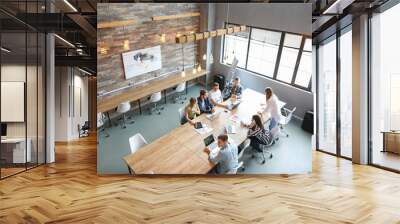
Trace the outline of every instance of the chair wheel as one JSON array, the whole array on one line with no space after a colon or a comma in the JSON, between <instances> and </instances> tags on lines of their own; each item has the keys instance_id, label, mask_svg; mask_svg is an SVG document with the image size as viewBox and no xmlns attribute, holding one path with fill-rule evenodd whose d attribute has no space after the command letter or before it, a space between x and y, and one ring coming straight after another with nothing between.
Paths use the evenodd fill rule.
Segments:
<instances>
[{"instance_id":1,"label":"chair wheel","mask_svg":"<svg viewBox=\"0 0 400 224\"><path fill-rule=\"evenodd\" d=\"M265 164L265 160L264 159L261 163L261 164Z\"/></svg>"},{"instance_id":2,"label":"chair wheel","mask_svg":"<svg viewBox=\"0 0 400 224\"><path fill-rule=\"evenodd\" d=\"M273 157L272 153L269 158L272 158Z\"/></svg>"},{"instance_id":3,"label":"chair wheel","mask_svg":"<svg viewBox=\"0 0 400 224\"><path fill-rule=\"evenodd\" d=\"M251 158L255 158L254 154L253 156L252 154Z\"/></svg>"}]
</instances>

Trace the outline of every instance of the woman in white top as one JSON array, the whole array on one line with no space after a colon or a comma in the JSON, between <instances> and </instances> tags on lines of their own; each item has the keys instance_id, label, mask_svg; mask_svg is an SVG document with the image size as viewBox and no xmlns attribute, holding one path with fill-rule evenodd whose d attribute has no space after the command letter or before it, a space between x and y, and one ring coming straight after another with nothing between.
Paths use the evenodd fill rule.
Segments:
<instances>
[{"instance_id":1,"label":"woman in white top","mask_svg":"<svg viewBox=\"0 0 400 224\"><path fill-rule=\"evenodd\" d=\"M268 87L265 89L266 99L266 106L263 112L263 113L267 113L270 115L270 119L269 130L271 130L275 127L276 127L280 120L280 112L278 106L278 97L275 95L270 87Z\"/></svg>"},{"instance_id":2,"label":"woman in white top","mask_svg":"<svg viewBox=\"0 0 400 224\"><path fill-rule=\"evenodd\" d=\"M219 88L219 84L217 82L213 83L213 88L209 91L209 96L210 100L213 105L221 105L221 104L223 101L222 94Z\"/></svg>"}]
</instances>

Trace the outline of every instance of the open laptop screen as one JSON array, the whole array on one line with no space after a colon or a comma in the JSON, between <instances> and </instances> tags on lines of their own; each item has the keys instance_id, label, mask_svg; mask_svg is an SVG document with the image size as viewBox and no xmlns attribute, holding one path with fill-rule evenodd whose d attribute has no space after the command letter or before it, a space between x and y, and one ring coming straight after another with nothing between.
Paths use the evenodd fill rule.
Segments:
<instances>
[{"instance_id":1,"label":"open laptop screen","mask_svg":"<svg viewBox=\"0 0 400 224\"><path fill-rule=\"evenodd\" d=\"M204 143L206 147L212 144L215 140L213 135L212 134L210 135L204 139Z\"/></svg>"}]
</instances>

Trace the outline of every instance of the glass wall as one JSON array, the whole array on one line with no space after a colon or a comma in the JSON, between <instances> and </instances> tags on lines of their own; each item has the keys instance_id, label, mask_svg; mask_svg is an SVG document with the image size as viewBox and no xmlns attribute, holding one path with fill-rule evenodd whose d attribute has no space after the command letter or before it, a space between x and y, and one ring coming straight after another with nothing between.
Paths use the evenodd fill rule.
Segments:
<instances>
[{"instance_id":1,"label":"glass wall","mask_svg":"<svg viewBox=\"0 0 400 224\"><path fill-rule=\"evenodd\" d=\"M370 83L371 92L370 101L370 137L372 142L371 146L370 157L372 164L400 171L400 102L399 98L400 92L400 66L398 54L400 50L399 33L397 27L400 20L400 3L379 14L374 15L371 19L371 46L371 65L372 69Z\"/></svg>"},{"instance_id":2,"label":"glass wall","mask_svg":"<svg viewBox=\"0 0 400 224\"><path fill-rule=\"evenodd\" d=\"M0 59L1 103L0 107L1 115L0 173L1 179L37 166L45 162L45 71L44 67L45 63L45 35L26 24L17 20L10 16L0 12L0 39L1 55ZM19 13L26 12L34 13L42 9L39 5L40 1L30 2L26 5L26 2L19 2L16 6L11 2L7 2L1 3L0 7L5 6L9 9L18 6L15 10ZM7 24L2 22L7 20Z\"/></svg>"},{"instance_id":3,"label":"glass wall","mask_svg":"<svg viewBox=\"0 0 400 224\"><path fill-rule=\"evenodd\" d=\"M336 84L337 86L336 55L336 36L334 35L319 45L318 50L318 87L317 91L318 97L318 104L317 102L318 110L318 144L317 146L320 150L336 154L337 148L337 126L336 119L337 121L336 104L337 91Z\"/></svg>"},{"instance_id":4,"label":"glass wall","mask_svg":"<svg viewBox=\"0 0 400 224\"><path fill-rule=\"evenodd\" d=\"M340 151L341 155L348 158L352 158L352 34L351 25L345 29L341 31L340 42L340 102L340 144L341 142Z\"/></svg>"}]
</instances>

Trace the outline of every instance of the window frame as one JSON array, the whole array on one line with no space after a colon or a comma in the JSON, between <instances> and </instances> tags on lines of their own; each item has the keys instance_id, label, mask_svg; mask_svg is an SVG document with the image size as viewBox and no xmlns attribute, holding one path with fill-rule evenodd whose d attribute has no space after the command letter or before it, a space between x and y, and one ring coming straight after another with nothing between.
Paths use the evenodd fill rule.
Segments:
<instances>
[{"instance_id":1,"label":"window frame","mask_svg":"<svg viewBox=\"0 0 400 224\"><path fill-rule=\"evenodd\" d=\"M312 78L310 78L308 86L306 87L296 84L295 83L296 78L302 54L306 39L312 39L312 37L307 35L290 32L283 31L271 29L262 28L254 26L246 26L249 30L246 56L245 67L243 68L238 66L237 69L241 69L248 72L262 77L268 79L276 81L308 92L311 92L311 88ZM250 47L251 37L253 29L257 29L262 30L281 33L281 37L280 42L278 48L277 59L276 57L274 72L271 77L248 69L248 63ZM302 38L297 57L294 70L291 79L290 83L277 79L277 76L283 49L284 47L284 40L286 34L300 35ZM221 39L222 39L221 44L222 44L220 58L220 63L226 65L232 65L224 61L225 49L225 41L226 35L223 35ZM239 25L241 24L230 23L224 22L224 26L226 29L228 25Z\"/></svg>"}]
</instances>

